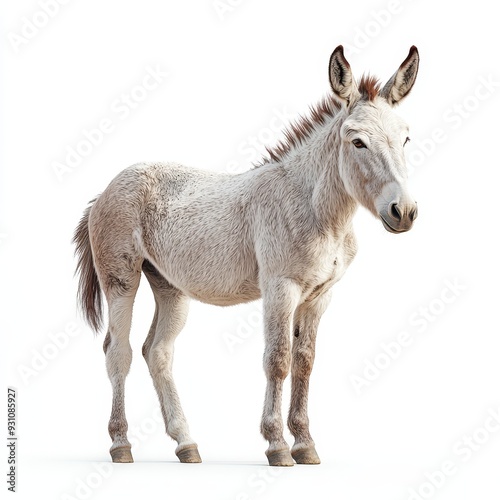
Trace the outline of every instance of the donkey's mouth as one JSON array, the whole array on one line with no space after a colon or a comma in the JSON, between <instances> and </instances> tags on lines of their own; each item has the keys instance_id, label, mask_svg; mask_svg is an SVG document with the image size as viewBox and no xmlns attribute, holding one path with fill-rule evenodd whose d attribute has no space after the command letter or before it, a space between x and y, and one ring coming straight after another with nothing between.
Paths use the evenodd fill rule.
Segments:
<instances>
[{"instance_id":1,"label":"donkey's mouth","mask_svg":"<svg viewBox=\"0 0 500 500\"><path fill-rule=\"evenodd\" d=\"M394 234L398 234L403 233L408 231L411 227L399 229L397 229L393 227L386 221L382 215L379 215L380 218L383 224L385 229L390 232Z\"/></svg>"}]
</instances>

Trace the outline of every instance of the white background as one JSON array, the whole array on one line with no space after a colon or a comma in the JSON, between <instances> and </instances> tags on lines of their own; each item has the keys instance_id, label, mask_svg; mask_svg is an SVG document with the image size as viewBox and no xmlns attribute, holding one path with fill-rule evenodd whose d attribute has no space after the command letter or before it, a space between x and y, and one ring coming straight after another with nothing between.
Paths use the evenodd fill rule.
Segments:
<instances>
[{"instance_id":1,"label":"white background","mask_svg":"<svg viewBox=\"0 0 500 500\"><path fill-rule=\"evenodd\" d=\"M497 499L500 492L500 433L487 417L500 408L498 316L498 140L499 84L497 20L487 1L477 0L467 8L455 3L405 0L355 2L236 0L183 2L70 0L40 28L25 28L30 19L44 24L40 1L2 3L2 148L0 233L2 350L5 384L18 388L18 498L192 498L237 500L277 498L408 499L412 488L424 499ZM189 320L176 345L175 374L184 408L204 462L200 465L177 464L174 444L157 421L158 403L140 349L153 315L152 297L144 280L137 298L131 340L135 355L127 384L127 415L133 439L135 464L109 466L107 423L111 401L101 345L104 336L94 337L76 310L72 233L86 205L124 167L141 160L173 160L213 170L245 170L259 154L249 146L252 137L275 143L269 128L284 125L278 115L304 113L328 91L327 68L329 55L338 43L350 46L349 59L356 76L369 71L387 80L397 68L413 43L420 49L421 65L415 89L398 111L410 125L412 141L406 150L412 164L411 189L421 212L413 231L397 237L361 208L355 220L360 252L340 284L321 325L310 397L311 428L323 464L282 469L267 468L259 425L265 382L261 364L263 345L259 319L260 303L223 309L193 303ZM58 176L52 167L107 117L114 127L75 168ZM385 361L381 344L392 342L404 331L413 341L357 392L352 382L353 374L362 378L367 362ZM136 94L141 100L129 114L115 102L142 82L149 66L169 73L156 89ZM445 461L454 470L448 477L436 472ZM444 292L449 304L439 298L449 282L461 290ZM425 485L429 473L440 486ZM424 321L421 307L435 312ZM6 411L1 411L3 436ZM66 334L75 324L77 335Z\"/></svg>"}]
</instances>

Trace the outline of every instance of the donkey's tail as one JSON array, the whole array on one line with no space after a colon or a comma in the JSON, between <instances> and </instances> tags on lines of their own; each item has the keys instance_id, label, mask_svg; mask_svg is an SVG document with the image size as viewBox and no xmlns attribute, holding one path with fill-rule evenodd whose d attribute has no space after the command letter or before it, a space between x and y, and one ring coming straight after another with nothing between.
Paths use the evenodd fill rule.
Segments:
<instances>
[{"instance_id":1,"label":"donkey's tail","mask_svg":"<svg viewBox=\"0 0 500 500\"><path fill-rule=\"evenodd\" d=\"M99 331L102 325L103 308L102 301L102 294L94 264L90 242L88 224L90 211L95 199L85 211L75 231L72 242L76 244L75 254L78 258L78 261L75 274L79 274L78 300L85 319L95 332Z\"/></svg>"}]
</instances>

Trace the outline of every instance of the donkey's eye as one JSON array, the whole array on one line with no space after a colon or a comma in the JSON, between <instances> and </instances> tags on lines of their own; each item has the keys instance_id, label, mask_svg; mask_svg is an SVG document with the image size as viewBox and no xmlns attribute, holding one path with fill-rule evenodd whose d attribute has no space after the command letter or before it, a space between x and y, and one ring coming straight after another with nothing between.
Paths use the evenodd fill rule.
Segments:
<instances>
[{"instance_id":1,"label":"donkey's eye","mask_svg":"<svg viewBox=\"0 0 500 500\"><path fill-rule=\"evenodd\" d=\"M408 137L405 139L405 141L403 145L404 146L409 142L410 142L411 139Z\"/></svg>"},{"instance_id":2,"label":"donkey's eye","mask_svg":"<svg viewBox=\"0 0 500 500\"><path fill-rule=\"evenodd\" d=\"M352 142L353 145L357 148L366 148L366 145L359 139L354 139Z\"/></svg>"}]
</instances>

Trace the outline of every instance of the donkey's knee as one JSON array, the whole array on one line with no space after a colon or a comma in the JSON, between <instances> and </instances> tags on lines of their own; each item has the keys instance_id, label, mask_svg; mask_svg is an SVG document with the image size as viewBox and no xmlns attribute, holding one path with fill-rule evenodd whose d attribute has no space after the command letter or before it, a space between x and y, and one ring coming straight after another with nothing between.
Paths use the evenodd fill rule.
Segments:
<instances>
[{"instance_id":1,"label":"donkey's knee","mask_svg":"<svg viewBox=\"0 0 500 500\"><path fill-rule=\"evenodd\" d=\"M312 371L313 367L315 354L312 348L303 347L301 348L296 348L293 353L292 370L294 377L303 378L309 377Z\"/></svg>"},{"instance_id":2,"label":"donkey's knee","mask_svg":"<svg viewBox=\"0 0 500 500\"><path fill-rule=\"evenodd\" d=\"M264 355L264 368L267 378L271 380L282 381L287 377L290 371L291 361L290 346L281 346L278 348L273 348L267 349Z\"/></svg>"}]
</instances>

